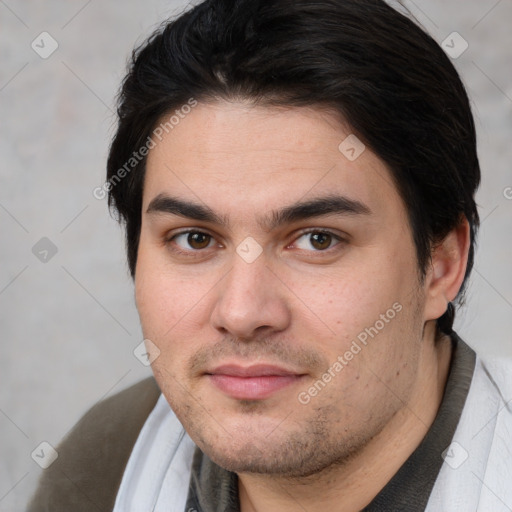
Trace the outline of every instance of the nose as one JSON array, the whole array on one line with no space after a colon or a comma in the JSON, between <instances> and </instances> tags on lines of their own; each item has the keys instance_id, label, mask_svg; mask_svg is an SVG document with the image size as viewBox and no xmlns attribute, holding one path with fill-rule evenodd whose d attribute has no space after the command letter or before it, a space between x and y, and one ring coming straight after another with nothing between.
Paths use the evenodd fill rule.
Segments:
<instances>
[{"instance_id":1,"label":"nose","mask_svg":"<svg viewBox=\"0 0 512 512\"><path fill-rule=\"evenodd\" d=\"M248 263L234 253L232 268L218 286L216 300L212 313L211 320L213 326L224 334L228 333L239 339L251 339L268 331L267 334L285 330L290 322L291 315L286 295L286 288L276 275L267 265L263 254L255 261Z\"/></svg>"}]
</instances>

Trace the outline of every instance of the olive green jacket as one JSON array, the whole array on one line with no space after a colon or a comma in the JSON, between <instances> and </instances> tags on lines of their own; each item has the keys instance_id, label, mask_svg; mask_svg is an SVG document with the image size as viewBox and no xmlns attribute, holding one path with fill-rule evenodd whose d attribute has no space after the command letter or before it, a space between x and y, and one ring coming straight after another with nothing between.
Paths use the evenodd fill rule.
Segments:
<instances>
[{"instance_id":1,"label":"olive green jacket","mask_svg":"<svg viewBox=\"0 0 512 512\"><path fill-rule=\"evenodd\" d=\"M150 377L115 395L98 403L86 413L59 445L56 449L59 455L55 462L44 471L40 479L39 486L26 512L112 512L126 465L139 434L147 418L154 407L161 392L154 378Z\"/></svg>"}]
</instances>

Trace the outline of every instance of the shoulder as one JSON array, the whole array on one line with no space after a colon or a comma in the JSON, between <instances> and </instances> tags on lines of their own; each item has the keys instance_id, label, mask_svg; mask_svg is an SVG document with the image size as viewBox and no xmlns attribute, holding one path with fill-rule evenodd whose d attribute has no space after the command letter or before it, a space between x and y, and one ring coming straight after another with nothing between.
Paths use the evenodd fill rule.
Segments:
<instances>
[{"instance_id":1,"label":"shoulder","mask_svg":"<svg viewBox=\"0 0 512 512\"><path fill-rule=\"evenodd\" d=\"M150 377L94 405L79 421L57 447L58 458L42 475L38 487L27 512L51 511L55 512L73 510L74 512L95 510L108 511L112 510L125 467L138 436L148 416L158 400L160 390L154 378Z\"/></svg>"},{"instance_id":2,"label":"shoulder","mask_svg":"<svg viewBox=\"0 0 512 512\"><path fill-rule=\"evenodd\" d=\"M486 357L478 356L478 359L481 370L485 374L487 378L500 393L507 403L512 397L512 359L493 357Z\"/></svg>"},{"instance_id":3,"label":"shoulder","mask_svg":"<svg viewBox=\"0 0 512 512\"><path fill-rule=\"evenodd\" d=\"M471 348L457 333L453 332L452 336L456 342L456 348L459 359L463 359L463 363L464 371L471 369L472 376L471 385L472 390L480 388L487 388L486 392L499 395L507 403L512 397L512 359L484 354Z\"/></svg>"}]
</instances>

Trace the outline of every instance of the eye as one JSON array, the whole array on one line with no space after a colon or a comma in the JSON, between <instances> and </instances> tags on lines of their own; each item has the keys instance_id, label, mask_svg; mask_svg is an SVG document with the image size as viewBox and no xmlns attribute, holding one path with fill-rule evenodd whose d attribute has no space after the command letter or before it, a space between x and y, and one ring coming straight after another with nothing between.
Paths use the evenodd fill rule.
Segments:
<instances>
[{"instance_id":1,"label":"eye","mask_svg":"<svg viewBox=\"0 0 512 512\"><path fill-rule=\"evenodd\" d=\"M199 231L186 231L173 236L169 240L169 242L173 242L181 249L188 251L196 251L207 248L212 246L215 242L214 238L210 235L206 233Z\"/></svg>"},{"instance_id":2,"label":"eye","mask_svg":"<svg viewBox=\"0 0 512 512\"><path fill-rule=\"evenodd\" d=\"M328 231L321 231L317 230L304 233L296 239L293 245L302 250L306 250L325 251L331 248L341 242L341 238Z\"/></svg>"}]
</instances>

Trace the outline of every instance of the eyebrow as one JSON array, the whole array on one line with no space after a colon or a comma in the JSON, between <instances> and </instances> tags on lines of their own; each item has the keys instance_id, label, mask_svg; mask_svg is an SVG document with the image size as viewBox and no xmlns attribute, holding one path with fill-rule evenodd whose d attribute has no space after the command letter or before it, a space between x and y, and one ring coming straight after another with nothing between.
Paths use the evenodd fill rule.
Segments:
<instances>
[{"instance_id":1,"label":"eyebrow","mask_svg":"<svg viewBox=\"0 0 512 512\"><path fill-rule=\"evenodd\" d=\"M264 229L272 230L279 226L315 217L331 215L372 215L372 210L362 202L340 195L328 195L296 203L273 211L257 220ZM146 213L157 213L172 214L191 219L229 227L229 221L227 216L219 215L207 206L159 193L149 204Z\"/></svg>"}]
</instances>

